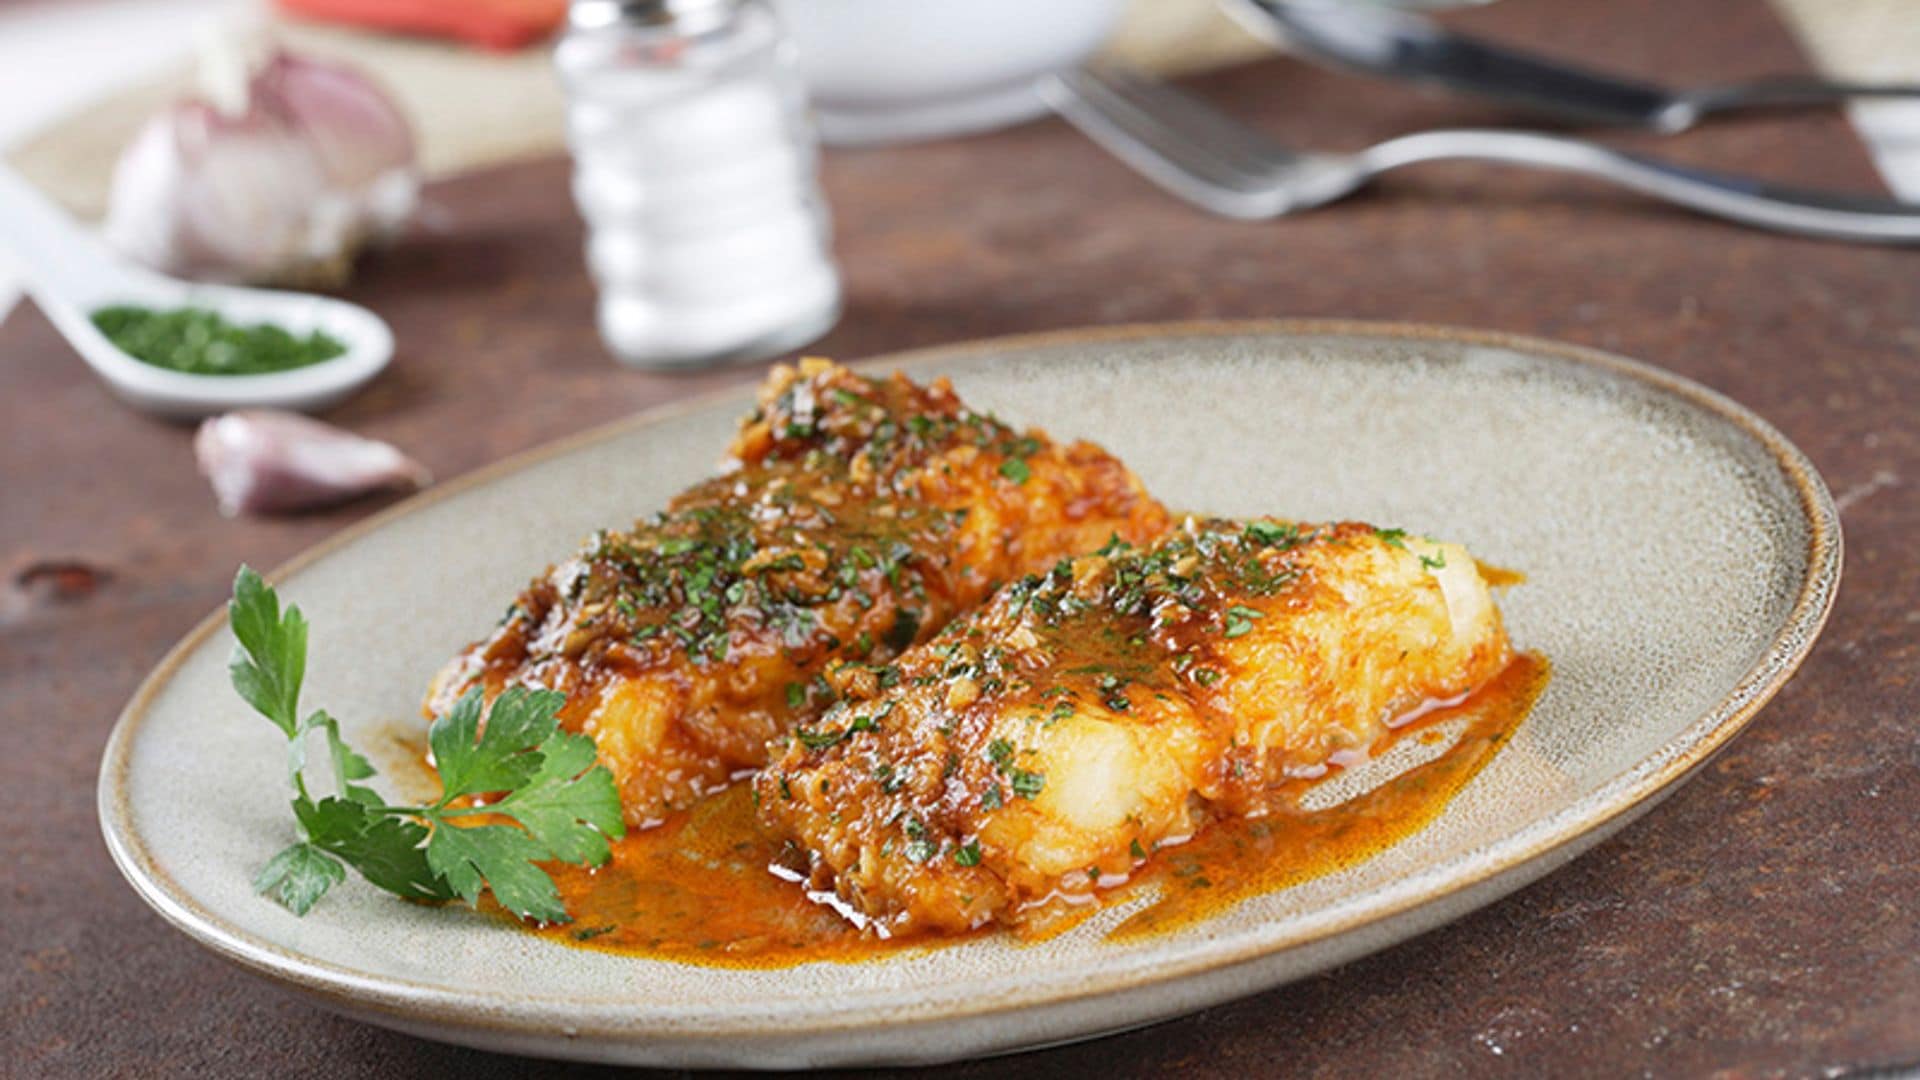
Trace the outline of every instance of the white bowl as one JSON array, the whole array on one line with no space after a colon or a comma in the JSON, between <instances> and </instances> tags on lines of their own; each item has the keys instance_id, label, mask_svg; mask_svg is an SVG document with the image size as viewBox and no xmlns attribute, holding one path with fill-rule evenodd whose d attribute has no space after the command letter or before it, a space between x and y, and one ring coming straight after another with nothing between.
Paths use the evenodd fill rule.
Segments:
<instances>
[{"instance_id":1,"label":"white bowl","mask_svg":"<svg viewBox=\"0 0 1920 1080\"><path fill-rule=\"evenodd\" d=\"M823 140L831 144L851 145L924 139L989 130L1040 116L1048 108L1032 87L1037 77L1074 66L1092 54L1109 35L1126 4L1123 0L828 0L772 0L797 45L800 68L812 99Z\"/></svg>"}]
</instances>

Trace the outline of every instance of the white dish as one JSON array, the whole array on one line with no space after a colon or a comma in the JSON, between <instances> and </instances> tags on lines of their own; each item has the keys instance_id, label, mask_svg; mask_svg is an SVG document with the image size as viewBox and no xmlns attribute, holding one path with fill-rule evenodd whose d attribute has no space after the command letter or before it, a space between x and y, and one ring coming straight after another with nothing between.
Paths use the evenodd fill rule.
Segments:
<instances>
[{"instance_id":1,"label":"white dish","mask_svg":"<svg viewBox=\"0 0 1920 1080\"><path fill-rule=\"evenodd\" d=\"M995 129L1042 115L1048 107L1032 86L1038 77L1077 65L1093 53L1110 34L1125 6L1123 0L970 0L964 4L924 0L774 0L796 43L798 60L824 141L849 145L929 139Z\"/></svg>"},{"instance_id":2,"label":"white dish","mask_svg":"<svg viewBox=\"0 0 1920 1080\"><path fill-rule=\"evenodd\" d=\"M1664 372L1592 351L1517 338L1429 328L1307 323L1119 328L978 343L876 361L924 377L948 373L968 400L1014 420L1106 443L1168 504L1239 515L1271 513L1401 524L1462 542L1486 560L1528 575L1502 602L1516 642L1549 657L1554 677L1519 732L1428 826L1373 858L1156 938L1118 943L1102 937L1125 907L1030 947L996 936L870 962L749 971L693 967L568 948L472 912L409 906L352 879L302 920L251 892L251 874L290 837L281 740L229 690L225 619L211 616L165 659L128 706L105 753L98 797L109 850L140 894L182 930L223 956L346 1014L424 1036L503 1051L636 1064L788 1066L942 1061L1083 1038L1179 1015L1318 971L1440 925L1551 871L1646 810L1733 735L1793 672L1822 626L1839 580L1840 538L1833 503L1804 457L1763 422L1724 398ZM744 389L616 424L443 485L303 556L274 576L313 623L306 699L340 716L354 742L380 743L396 724L413 726L424 682L446 657L486 628L526 578L599 526L631 520L705 473L749 399Z\"/></svg>"},{"instance_id":3,"label":"white dish","mask_svg":"<svg viewBox=\"0 0 1920 1080\"><path fill-rule=\"evenodd\" d=\"M119 259L13 172L0 165L0 217L30 294L64 337L115 394L143 411L174 419L192 419L243 408L320 409L346 398L382 371L391 360L395 342L386 323L366 308L337 299L305 293L184 282ZM205 375L177 371L142 362L126 354L95 327L90 316L97 309L119 303L163 309L193 306L210 309L239 324L272 323L296 335L322 331L346 345L346 353L294 371L253 375Z\"/></svg>"}]
</instances>

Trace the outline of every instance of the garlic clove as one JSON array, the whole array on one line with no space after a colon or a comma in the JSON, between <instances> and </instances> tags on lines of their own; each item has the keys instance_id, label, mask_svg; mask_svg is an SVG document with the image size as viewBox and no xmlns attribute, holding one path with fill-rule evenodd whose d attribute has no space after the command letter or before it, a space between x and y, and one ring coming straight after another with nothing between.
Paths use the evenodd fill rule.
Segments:
<instances>
[{"instance_id":1,"label":"garlic clove","mask_svg":"<svg viewBox=\"0 0 1920 1080\"><path fill-rule=\"evenodd\" d=\"M245 50L242 42L206 52L207 98L180 102L150 119L116 165L105 230L108 240L137 261L170 273L211 280L324 284L343 281L354 253L366 242L392 235L411 216L417 204L418 182L414 136L401 110L370 81L352 69L279 50Z\"/></svg>"},{"instance_id":2,"label":"garlic clove","mask_svg":"<svg viewBox=\"0 0 1920 1080\"><path fill-rule=\"evenodd\" d=\"M432 478L423 466L388 443L373 440L298 414L274 410L247 410L210 418L202 423L194 438L194 451L200 471L209 478L223 515L283 513L321 507L380 490L410 490L429 484Z\"/></svg>"},{"instance_id":3,"label":"garlic clove","mask_svg":"<svg viewBox=\"0 0 1920 1080\"><path fill-rule=\"evenodd\" d=\"M174 128L178 158L183 176L182 201L177 211L183 222L186 242L181 253L187 271L202 275L254 280L272 277L280 268L323 259L340 250L344 240L336 227L329 236L314 234L311 207L328 196L328 185L313 147L291 136L287 123L268 112L255 110L241 116L228 116L211 107L189 103L178 112Z\"/></svg>"},{"instance_id":4,"label":"garlic clove","mask_svg":"<svg viewBox=\"0 0 1920 1080\"><path fill-rule=\"evenodd\" d=\"M255 97L282 112L305 134L333 185L356 188L370 186L394 169L411 169L416 156L413 133L404 115L383 92L356 71L282 51L276 52L253 81Z\"/></svg>"}]
</instances>

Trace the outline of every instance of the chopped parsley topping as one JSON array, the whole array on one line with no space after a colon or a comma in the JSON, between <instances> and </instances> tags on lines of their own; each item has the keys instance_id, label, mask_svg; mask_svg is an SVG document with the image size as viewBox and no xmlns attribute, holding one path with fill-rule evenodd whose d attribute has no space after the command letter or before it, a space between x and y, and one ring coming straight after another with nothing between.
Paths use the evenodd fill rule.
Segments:
<instances>
[{"instance_id":1,"label":"chopped parsley topping","mask_svg":"<svg viewBox=\"0 0 1920 1080\"><path fill-rule=\"evenodd\" d=\"M221 376L246 375L280 372L311 366L346 354L347 345L320 330L298 335L272 323L235 324L209 308L183 307L162 310L136 306L117 305L99 308L90 315L94 326L122 351L147 365L191 374Z\"/></svg>"},{"instance_id":2,"label":"chopped parsley topping","mask_svg":"<svg viewBox=\"0 0 1920 1080\"><path fill-rule=\"evenodd\" d=\"M1238 638L1252 631L1252 620L1257 620L1263 617L1263 613L1256 609L1240 605L1234 605L1228 609L1225 615L1225 624L1224 635L1228 638Z\"/></svg>"},{"instance_id":3,"label":"chopped parsley topping","mask_svg":"<svg viewBox=\"0 0 1920 1080\"><path fill-rule=\"evenodd\" d=\"M1246 537L1252 542L1269 546L1293 545L1299 542L1300 536L1298 527L1290 524L1282 525L1262 520L1257 520L1248 524L1245 531Z\"/></svg>"},{"instance_id":4,"label":"chopped parsley topping","mask_svg":"<svg viewBox=\"0 0 1920 1080\"><path fill-rule=\"evenodd\" d=\"M1044 789L1046 781L1044 774L1014 768L1010 773L1010 782L1013 792L1020 797L1031 800L1038 796Z\"/></svg>"},{"instance_id":5,"label":"chopped parsley topping","mask_svg":"<svg viewBox=\"0 0 1920 1080\"><path fill-rule=\"evenodd\" d=\"M1003 738L996 738L989 743L988 750L989 757L996 767L1005 768L1011 761L1015 750L1010 742Z\"/></svg>"}]
</instances>

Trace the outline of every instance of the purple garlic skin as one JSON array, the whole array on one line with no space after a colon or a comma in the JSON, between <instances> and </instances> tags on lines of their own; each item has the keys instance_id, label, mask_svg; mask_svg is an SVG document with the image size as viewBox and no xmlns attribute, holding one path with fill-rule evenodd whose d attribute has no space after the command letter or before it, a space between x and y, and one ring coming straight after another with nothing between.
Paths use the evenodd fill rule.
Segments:
<instances>
[{"instance_id":1,"label":"purple garlic skin","mask_svg":"<svg viewBox=\"0 0 1920 1080\"><path fill-rule=\"evenodd\" d=\"M394 447L295 413L272 410L246 410L209 418L200 425L193 443L199 470L209 478L223 515L288 513L335 504L375 491L416 489L432 481L427 469Z\"/></svg>"},{"instance_id":2,"label":"purple garlic skin","mask_svg":"<svg viewBox=\"0 0 1920 1080\"><path fill-rule=\"evenodd\" d=\"M366 77L348 67L278 50L253 59L220 94L183 100L153 116L123 153L114 172L104 235L119 251L156 270L202 280L310 285L343 283L359 248L397 234L415 209L419 185L413 129L397 105Z\"/></svg>"}]
</instances>

